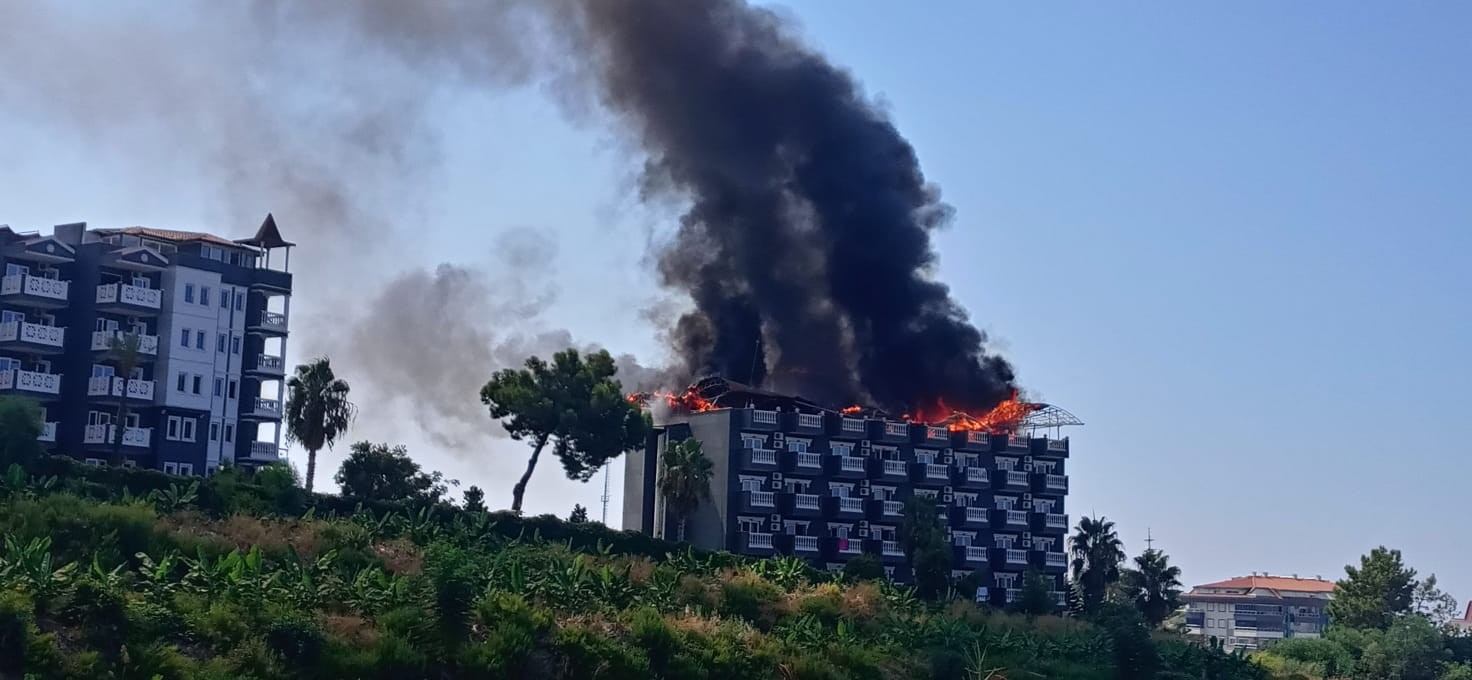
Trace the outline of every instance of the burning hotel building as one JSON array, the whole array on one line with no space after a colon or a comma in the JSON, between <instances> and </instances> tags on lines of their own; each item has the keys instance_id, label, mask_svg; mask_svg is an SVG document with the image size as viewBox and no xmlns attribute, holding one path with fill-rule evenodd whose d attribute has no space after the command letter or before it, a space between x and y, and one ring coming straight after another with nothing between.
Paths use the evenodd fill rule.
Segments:
<instances>
[{"instance_id":1,"label":"burning hotel building","mask_svg":"<svg viewBox=\"0 0 1472 680\"><path fill-rule=\"evenodd\" d=\"M695 547L754 556L793 555L818 567L838 571L851 558L864 554L876 556L894 581L909 582L912 575L898 536L904 500L915 495L935 498L954 550L953 568L957 576L980 570L987 575L985 597L998 606L1017 601L1024 572L1031 567L1053 579L1060 604L1063 600L1066 551L1069 439L1033 435L1081 423L1066 411L1047 405L1007 400L982 419L959 414L930 424L892 418L877 410L828 409L806 400L709 377L684 394L668 398L673 408L666 414L661 407L646 448L627 456L624 501L624 528L675 539L678 519L670 514L657 491L660 459L669 447L690 437L698 440L713 465L711 497L687 518L684 537Z\"/></svg>"}]
</instances>

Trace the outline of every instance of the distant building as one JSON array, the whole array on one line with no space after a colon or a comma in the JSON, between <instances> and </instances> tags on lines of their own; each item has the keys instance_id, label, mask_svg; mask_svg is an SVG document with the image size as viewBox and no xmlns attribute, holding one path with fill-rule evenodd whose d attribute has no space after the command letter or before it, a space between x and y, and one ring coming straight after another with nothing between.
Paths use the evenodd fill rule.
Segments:
<instances>
[{"instance_id":1,"label":"distant building","mask_svg":"<svg viewBox=\"0 0 1472 680\"><path fill-rule=\"evenodd\" d=\"M1187 605L1186 617L1187 635L1220 640L1226 649L1260 650L1273 641L1295 637L1320 638L1327 622L1326 606L1332 595L1334 583L1325 580L1263 575L1255 575L1196 586L1181 598Z\"/></svg>"},{"instance_id":2,"label":"distant building","mask_svg":"<svg viewBox=\"0 0 1472 680\"><path fill-rule=\"evenodd\" d=\"M1463 635L1472 635L1472 601L1468 601L1467 608L1464 618L1449 621L1448 625L1455 629Z\"/></svg>"}]
</instances>

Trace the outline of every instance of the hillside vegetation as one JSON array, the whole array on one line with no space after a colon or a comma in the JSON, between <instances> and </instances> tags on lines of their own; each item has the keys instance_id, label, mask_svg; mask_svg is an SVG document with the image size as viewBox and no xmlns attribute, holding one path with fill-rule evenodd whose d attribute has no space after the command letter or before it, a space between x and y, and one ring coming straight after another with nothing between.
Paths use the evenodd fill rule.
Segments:
<instances>
[{"instance_id":1,"label":"hillside vegetation","mask_svg":"<svg viewBox=\"0 0 1472 680\"><path fill-rule=\"evenodd\" d=\"M266 469L248 480L231 469L203 481L141 471L86 466L51 457L24 469L12 465L0 488L0 530L6 544L0 574L0 670L6 677L67 678L721 678L1257 678L1261 673L1248 661L1172 640L1152 640L1132 610L1110 609L1091 623L1052 617L1025 618L982 609L966 601L924 602L883 582L841 583L794 560L743 560L727 554L705 554L594 524L457 509L443 504L365 506L301 490L287 469Z\"/></svg>"}]
</instances>

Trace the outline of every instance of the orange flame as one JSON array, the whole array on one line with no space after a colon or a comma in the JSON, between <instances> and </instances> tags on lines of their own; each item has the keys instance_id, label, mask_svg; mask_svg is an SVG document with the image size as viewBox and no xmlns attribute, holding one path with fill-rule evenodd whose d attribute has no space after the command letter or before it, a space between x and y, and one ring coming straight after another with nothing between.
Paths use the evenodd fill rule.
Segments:
<instances>
[{"instance_id":1,"label":"orange flame","mask_svg":"<svg viewBox=\"0 0 1472 680\"><path fill-rule=\"evenodd\" d=\"M647 406L651 399L663 399L670 409L689 412L701 412L713 410L718 408L714 403L700 396L696 387L692 385L679 393L666 391L640 392L630 394L625 397L631 403Z\"/></svg>"},{"instance_id":2,"label":"orange flame","mask_svg":"<svg viewBox=\"0 0 1472 680\"><path fill-rule=\"evenodd\" d=\"M863 409L858 405L851 405L840 410L840 414L846 415L850 415L860 413Z\"/></svg>"},{"instance_id":3,"label":"orange flame","mask_svg":"<svg viewBox=\"0 0 1472 680\"><path fill-rule=\"evenodd\" d=\"M1010 398L1002 402L983 415L977 416L963 411L951 409L946 406L943 399L937 399L934 409L923 409L913 416L906 414L903 418L947 427L951 431L982 431L994 434L1007 434L1017 431L1029 414L1045 406L1018 400L1018 393L1014 390Z\"/></svg>"}]
</instances>

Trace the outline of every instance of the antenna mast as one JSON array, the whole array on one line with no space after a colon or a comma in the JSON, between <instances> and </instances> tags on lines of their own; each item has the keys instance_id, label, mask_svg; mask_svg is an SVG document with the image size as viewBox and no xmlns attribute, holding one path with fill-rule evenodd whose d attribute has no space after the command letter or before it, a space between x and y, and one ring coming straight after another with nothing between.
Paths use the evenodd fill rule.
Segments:
<instances>
[{"instance_id":1,"label":"antenna mast","mask_svg":"<svg viewBox=\"0 0 1472 680\"><path fill-rule=\"evenodd\" d=\"M601 522L607 527L607 515L608 505L610 498L609 490L610 486L609 477L610 475L609 464L605 464L605 471L604 488L603 493L600 499L602 504L602 511Z\"/></svg>"}]
</instances>

